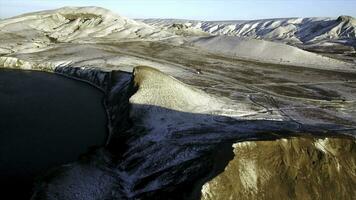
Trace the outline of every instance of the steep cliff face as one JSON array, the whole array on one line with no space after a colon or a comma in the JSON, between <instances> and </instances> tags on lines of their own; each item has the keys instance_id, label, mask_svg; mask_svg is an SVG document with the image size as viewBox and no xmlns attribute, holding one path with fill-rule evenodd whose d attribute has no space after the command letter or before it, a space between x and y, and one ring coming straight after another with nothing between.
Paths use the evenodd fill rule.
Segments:
<instances>
[{"instance_id":1,"label":"steep cliff face","mask_svg":"<svg viewBox=\"0 0 356 200\"><path fill-rule=\"evenodd\" d=\"M93 152L89 152L86 156L77 162L65 165L42 176L36 186L33 196L35 200L74 199L198 199L203 184L221 173L232 157L232 144L239 141L252 140L266 140L301 135L308 133L314 137L325 134L339 135L344 132L333 133L332 129L338 126L325 127L316 124L313 128L285 118L271 119L260 116L249 104L243 103L230 104L231 102L206 93L152 68L146 67L137 67L132 73L88 67L76 67L68 65L49 65L39 69L35 63L13 60L5 66L22 68L24 65L36 70L47 70L90 83L105 92L104 104L107 112L110 137L105 146ZM306 144L307 150L303 150L303 144L286 143L291 146L292 156L288 150L275 150L285 146L269 147L264 145L260 150L253 148L251 152L260 155L271 150L267 157L261 157L259 162L266 160L261 166L275 166L268 173L280 178L276 180L271 180L263 191L267 191L269 185L275 184L282 189L270 192L272 197L294 198L294 191L307 190L299 185L308 185L318 191L302 193L313 198L323 190L328 189L325 185L319 186L321 182L304 178L309 176L332 177L328 170L316 171L311 166L317 165L321 169L337 170L337 165L329 160L319 159L325 142ZM246 161L247 164L239 164L238 169L242 180L232 181L231 185L240 185L244 190L238 194L249 199L259 199L259 196L253 196L258 178L249 170L255 161ZM322 180L338 186L336 192L340 192L346 199L354 189L342 184L354 185L354 161L339 162L342 167L346 163L349 176L343 175L333 181L327 178ZM214 187L203 186L203 198L208 194L217 198L230 192L214 191ZM355 153L353 149L350 153L335 154L334 159L351 159ZM298 172L289 169L294 158L301 168ZM298 162L299 155L303 155L306 151L308 155ZM221 185L226 185L230 180L223 180ZM305 171L305 176L297 175ZM297 176L298 183L293 180ZM350 131L344 134L354 134ZM277 109L276 113L282 112Z\"/></svg>"},{"instance_id":2,"label":"steep cliff face","mask_svg":"<svg viewBox=\"0 0 356 200\"><path fill-rule=\"evenodd\" d=\"M298 199L302 200L313 199L347 199L351 200L356 194L356 162L355 158L356 148L356 141L351 139L331 138L318 139L308 138L293 138L289 139L282 139L270 141L244 142L233 144L235 157L229 163L223 172L204 185L202 189L202 199L207 200L240 199Z\"/></svg>"},{"instance_id":3,"label":"steep cliff face","mask_svg":"<svg viewBox=\"0 0 356 200\"><path fill-rule=\"evenodd\" d=\"M56 171L52 171L42 177L36 188L33 199L50 200L58 198L69 199L94 199L98 198L123 199L198 199L202 188L202 199L222 199L239 197L248 199L271 198L318 198L326 188L345 196L353 190L355 161L353 157L355 153L355 143L353 139L308 139L298 138L273 141L245 142L234 144L235 158L228 164L229 160L233 158L231 145L237 141L252 140L268 140L278 138L287 138L298 135L306 131L314 137L330 133L326 129L322 131L290 121L258 120L240 120L223 115L223 108L227 106L210 96L154 69L147 67L137 67L132 74L121 72L103 72L92 69L71 68L58 68L57 72L90 82L105 91L106 95L105 105L108 112L110 137L106 146L89 154L78 162L63 166ZM199 103L192 101L196 97L212 106L206 108L198 107ZM268 190L271 185L278 189ZM98 187L92 187L99 182ZM216 109L222 113L215 113ZM211 178L215 178L207 183Z\"/></svg>"}]
</instances>

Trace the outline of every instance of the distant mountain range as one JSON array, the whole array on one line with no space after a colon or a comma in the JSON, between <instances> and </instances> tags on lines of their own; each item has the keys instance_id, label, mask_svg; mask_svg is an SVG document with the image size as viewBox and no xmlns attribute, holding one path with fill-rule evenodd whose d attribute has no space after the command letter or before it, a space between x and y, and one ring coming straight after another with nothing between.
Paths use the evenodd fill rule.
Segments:
<instances>
[{"instance_id":1,"label":"distant mountain range","mask_svg":"<svg viewBox=\"0 0 356 200\"><path fill-rule=\"evenodd\" d=\"M286 42L297 44L305 44L316 43L322 41L326 41L346 43L355 46L356 32L356 19L350 16L341 16L337 18L297 18L275 19L267 19L247 21L200 21L188 20L166 19L145 19L141 21L151 25L157 26L165 29L174 31L184 29L190 33L199 33L199 31L214 35L224 35L248 37L258 39L265 39L274 41L279 40Z\"/></svg>"}]
</instances>

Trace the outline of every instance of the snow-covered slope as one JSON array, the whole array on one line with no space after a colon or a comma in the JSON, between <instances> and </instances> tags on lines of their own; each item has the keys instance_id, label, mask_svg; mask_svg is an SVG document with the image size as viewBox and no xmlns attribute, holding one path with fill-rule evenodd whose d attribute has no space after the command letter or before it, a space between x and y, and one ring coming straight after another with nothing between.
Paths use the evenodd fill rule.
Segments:
<instances>
[{"instance_id":1,"label":"snow-covered slope","mask_svg":"<svg viewBox=\"0 0 356 200\"><path fill-rule=\"evenodd\" d=\"M197 29L214 35L222 35L239 36L273 40L280 40L297 43L304 43L323 40L356 40L356 19L349 16L341 16L337 18L298 18L276 19L269 19L246 21L197 21L168 19L146 19L141 21L156 26L162 27L165 29L171 29L172 24L183 24L184 27Z\"/></svg>"},{"instance_id":2,"label":"snow-covered slope","mask_svg":"<svg viewBox=\"0 0 356 200\"><path fill-rule=\"evenodd\" d=\"M115 14L108 10L103 8L93 7L65 7L59 9L26 14L12 18L6 19L0 21L0 38L2 45L1 52L11 52L13 47L26 42L27 46L42 47L47 45L45 43L54 42L52 43L84 41L91 42L95 39L115 40L126 39L161 39L173 35L163 31L160 31L153 27L144 23L135 21ZM10 45L3 45L5 43Z\"/></svg>"},{"instance_id":3,"label":"snow-covered slope","mask_svg":"<svg viewBox=\"0 0 356 200\"><path fill-rule=\"evenodd\" d=\"M220 36L200 37L191 40L191 44L211 52L224 54L224 55L253 60L291 65L306 66L327 69L327 68L334 69L339 69L346 70L355 69L355 67L343 62L303 50L286 44L254 39L249 38L226 36L222 35Z\"/></svg>"},{"instance_id":4,"label":"snow-covered slope","mask_svg":"<svg viewBox=\"0 0 356 200\"><path fill-rule=\"evenodd\" d=\"M236 36L268 37L280 39L284 37L290 40L299 40L297 36L301 36L304 32L311 32L313 25L306 26L317 19L304 19L272 20L253 21L254 25L247 25L253 22L240 22L246 25L231 25L238 22L205 22L195 22L182 24L176 23L170 24L176 20L151 20L144 21L156 25L166 25L170 27L166 30L137 21L122 17L104 8L92 7L65 7L60 9L31 13L7 19L0 20L0 56L12 54L41 52L66 43L108 43L122 41L139 41L173 39L165 42L171 42L174 40L187 41L197 47L224 54L228 56L235 56L246 59L304 66L309 65L327 67L340 65L347 70L349 66L341 62L312 54L290 46L268 42L261 40L247 40L236 37L199 38L191 42L191 38L183 37L188 35L205 36L211 34L222 34ZM326 28L316 31L321 33L324 29L329 31L326 35L334 35L350 38L354 37L353 30L355 20L350 17L341 17L337 21L339 25L330 30ZM303 28L308 30L303 32L295 30L286 34L287 26L303 26L299 24L304 24ZM102 53L89 52L84 49L79 51L72 52L73 56L77 52L85 52L83 57L94 57ZM332 20L324 19L323 23L331 27ZM315 33L321 41L325 36ZM65 57L71 56L64 52ZM330 67L334 69L341 69L338 67ZM304 34L303 38L310 37ZM76 56L75 60L82 56ZM310 22L303 22L309 20Z\"/></svg>"}]
</instances>

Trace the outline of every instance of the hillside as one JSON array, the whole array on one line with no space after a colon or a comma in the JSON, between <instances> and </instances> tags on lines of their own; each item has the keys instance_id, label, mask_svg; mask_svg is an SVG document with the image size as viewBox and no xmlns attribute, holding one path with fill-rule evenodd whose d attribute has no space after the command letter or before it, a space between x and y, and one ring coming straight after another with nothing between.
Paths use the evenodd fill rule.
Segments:
<instances>
[{"instance_id":1,"label":"hillside","mask_svg":"<svg viewBox=\"0 0 356 200\"><path fill-rule=\"evenodd\" d=\"M186 20L164 19L145 19L141 21L151 25L162 27L169 30L173 24L184 24L185 27L200 30L215 35L224 35L246 37L261 39L276 40L280 40L295 43L307 43L325 40L345 40L348 42L355 44L354 42L356 38L356 19L349 16L341 16L337 18L298 18L276 19L268 19L245 21L202 21Z\"/></svg>"},{"instance_id":2,"label":"hillside","mask_svg":"<svg viewBox=\"0 0 356 200\"><path fill-rule=\"evenodd\" d=\"M106 9L97 7L64 7L59 9L31 13L18 16L0 21L0 54L10 53L20 51L32 51L49 46L54 43L73 42L83 42L87 43L113 40L117 41L122 39L129 40L156 39L164 39L173 35L164 31L159 31L155 28L144 23L135 21L118 15Z\"/></svg>"},{"instance_id":3,"label":"hillside","mask_svg":"<svg viewBox=\"0 0 356 200\"><path fill-rule=\"evenodd\" d=\"M148 24L123 17L103 8L95 7L66 7L58 9L25 14L0 21L0 91L2 114L0 129L5 138L0 146L0 172L3 165L10 171L5 178L0 175L0 191L2 199L25 199L40 200L155 199L159 200L204 199L352 199L356 190L356 155L356 64L335 59L301 49L298 45L323 44L329 50L336 49L331 44L351 44L354 39L353 31L354 21L348 17L317 19L284 19L237 22L181 22L174 20ZM76 138L72 145L83 144L98 132L91 125L101 125L106 141L91 145L76 153L68 140ZM56 164L46 164L46 157L57 160L61 151L76 158ZM60 87L77 83L100 96L93 97L80 88ZM45 166L44 171L31 173L31 166ZM29 181L24 181L21 171L29 171ZM38 159L32 159L21 152L36 154ZM51 134L51 130L56 130L60 139L56 140ZM100 109L100 114L91 114L94 108ZM47 104L52 104L54 111L45 108ZM8 131L10 125L14 126L15 133ZM244 23L246 27L238 31L237 27ZM61 117L61 111L72 117ZM48 121L55 123L60 129L50 125ZM65 83L59 82L54 76L60 77ZM300 31L300 26L304 27L304 36ZM38 128L24 125L38 124ZM45 144L44 136L51 139ZM10 76L20 72L23 76ZM42 79L36 78L39 73L43 75ZM17 153L18 157L11 156L11 152ZM94 100L95 105L88 104L90 100ZM63 145L51 145L63 141ZM19 162L20 157L28 158ZM320 23L325 25L316 29ZM6 159L5 154L13 159Z\"/></svg>"},{"instance_id":4,"label":"hillside","mask_svg":"<svg viewBox=\"0 0 356 200\"><path fill-rule=\"evenodd\" d=\"M245 37L227 36L223 35L219 36L201 37L191 40L191 44L195 46L212 52L219 53L224 55L236 57L251 60L290 65L307 66L313 68L334 69L345 70L356 69L356 67L337 60L306 51L286 44L254 39Z\"/></svg>"}]
</instances>

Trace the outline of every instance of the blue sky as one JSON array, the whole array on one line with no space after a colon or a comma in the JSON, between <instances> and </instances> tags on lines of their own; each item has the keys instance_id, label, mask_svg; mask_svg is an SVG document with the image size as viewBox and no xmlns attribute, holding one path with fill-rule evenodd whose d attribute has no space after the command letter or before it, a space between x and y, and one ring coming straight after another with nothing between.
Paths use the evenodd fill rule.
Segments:
<instances>
[{"instance_id":1,"label":"blue sky","mask_svg":"<svg viewBox=\"0 0 356 200\"><path fill-rule=\"evenodd\" d=\"M204 0L112 0L21 0L0 0L0 18L9 17L24 13L48 9L52 9L65 6L98 6L107 8L123 16L134 18L174 18L189 19L212 20L234 20L292 17L335 17L341 15L350 15L356 17L356 0Z\"/></svg>"}]
</instances>

